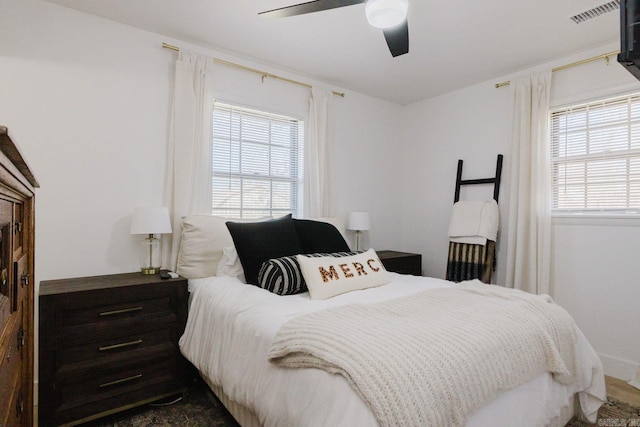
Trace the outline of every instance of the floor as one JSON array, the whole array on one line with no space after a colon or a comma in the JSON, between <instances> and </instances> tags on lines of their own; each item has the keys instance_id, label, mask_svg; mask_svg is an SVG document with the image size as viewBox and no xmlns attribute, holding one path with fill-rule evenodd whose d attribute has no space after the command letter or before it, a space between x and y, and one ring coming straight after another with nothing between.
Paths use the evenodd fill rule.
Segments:
<instances>
[{"instance_id":1,"label":"floor","mask_svg":"<svg viewBox=\"0 0 640 427\"><path fill-rule=\"evenodd\" d=\"M629 385L626 381L611 377L605 376L605 380L607 391L607 395L634 406L640 406L640 390Z\"/></svg>"}]
</instances>

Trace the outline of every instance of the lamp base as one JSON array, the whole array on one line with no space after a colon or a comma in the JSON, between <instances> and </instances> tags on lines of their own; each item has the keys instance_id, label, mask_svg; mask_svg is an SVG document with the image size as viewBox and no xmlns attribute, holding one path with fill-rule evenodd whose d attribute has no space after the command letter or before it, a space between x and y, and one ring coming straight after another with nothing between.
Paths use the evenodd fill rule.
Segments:
<instances>
[{"instance_id":1,"label":"lamp base","mask_svg":"<svg viewBox=\"0 0 640 427\"><path fill-rule=\"evenodd\" d=\"M161 256L160 243L159 239L155 238L153 234L149 234L147 238L142 241L140 256L140 264L142 275L152 275L159 274L161 263L162 265Z\"/></svg>"},{"instance_id":2,"label":"lamp base","mask_svg":"<svg viewBox=\"0 0 640 427\"><path fill-rule=\"evenodd\" d=\"M150 275L159 274L160 272L160 268L158 267L142 267L141 269L141 273L144 275Z\"/></svg>"}]
</instances>

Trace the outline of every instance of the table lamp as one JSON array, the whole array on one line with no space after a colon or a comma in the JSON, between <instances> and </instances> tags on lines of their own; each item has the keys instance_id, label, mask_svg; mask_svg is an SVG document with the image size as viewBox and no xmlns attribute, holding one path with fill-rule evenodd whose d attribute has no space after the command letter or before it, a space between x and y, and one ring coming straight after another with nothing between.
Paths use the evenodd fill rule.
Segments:
<instances>
[{"instance_id":1,"label":"table lamp","mask_svg":"<svg viewBox=\"0 0 640 427\"><path fill-rule=\"evenodd\" d=\"M348 218L347 229L350 230L355 231L356 235L356 250L359 251L359 243L360 233L363 231L367 231L371 229L370 224L370 217L368 212L351 212Z\"/></svg>"},{"instance_id":2,"label":"table lamp","mask_svg":"<svg viewBox=\"0 0 640 427\"><path fill-rule=\"evenodd\" d=\"M149 236L143 240L142 244L140 257L142 274L159 274L161 266L161 252L159 239L154 236L156 234L168 234L172 232L168 209L164 207L140 207L135 209L131 223L131 234L145 234Z\"/></svg>"}]
</instances>

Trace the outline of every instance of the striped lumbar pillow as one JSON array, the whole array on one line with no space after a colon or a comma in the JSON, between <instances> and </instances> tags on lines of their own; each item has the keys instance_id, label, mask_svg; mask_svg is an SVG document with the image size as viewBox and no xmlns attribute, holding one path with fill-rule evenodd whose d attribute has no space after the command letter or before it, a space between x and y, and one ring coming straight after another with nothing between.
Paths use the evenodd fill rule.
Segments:
<instances>
[{"instance_id":1,"label":"striped lumbar pillow","mask_svg":"<svg viewBox=\"0 0 640 427\"><path fill-rule=\"evenodd\" d=\"M273 293L280 295L291 295L308 291L306 283L302 274L300 266L295 256L287 256L268 260L263 263L258 274L258 285L263 288ZM335 253L326 253L306 254L307 257L342 257L354 255L361 252L337 252Z\"/></svg>"}]
</instances>

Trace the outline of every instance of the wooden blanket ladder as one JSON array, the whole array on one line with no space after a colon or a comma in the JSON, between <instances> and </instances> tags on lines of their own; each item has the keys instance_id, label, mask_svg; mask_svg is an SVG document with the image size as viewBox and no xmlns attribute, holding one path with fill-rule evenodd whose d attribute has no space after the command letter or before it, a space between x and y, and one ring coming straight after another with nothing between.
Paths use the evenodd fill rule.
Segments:
<instances>
[{"instance_id":1,"label":"wooden blanket ladder","mask_svg":"<svg viewBox=\"0 0 640 427\"><path fill-rule=\"evenodd\" d=\"M446 275L446 279L457 282L474 279L479 279L486 283L491 283L491 272L495 270L496 262L495 246L496 242L488 241L486 245L464 243L450 242ZM462 185L494 184L493 199L498 202L501 178L503 158L503 154L497 154L496 172L494 177L479 179L471 179L463 180L462 176L463 160L458 160L456 183L454 199L454 203L459 201L460 195L460 189Z\"/></svg>"},{"instance_id":2,"label":"wooden blanket ladder","mask_svg":"<svg viewBox=\"0 0 640 427\"><path fill-rule=\"evenodd\" d=\"M494 177L490 178L462 180L463 159L458 160L456 183L454 199L454 203L459 201L460 195L460 186L465 185L490 184L494 184L494 191L493 198L498 202L501 178L503 159L503 155L498 153L497 157L496 172Z\"/></svg>"}]
</instances>

